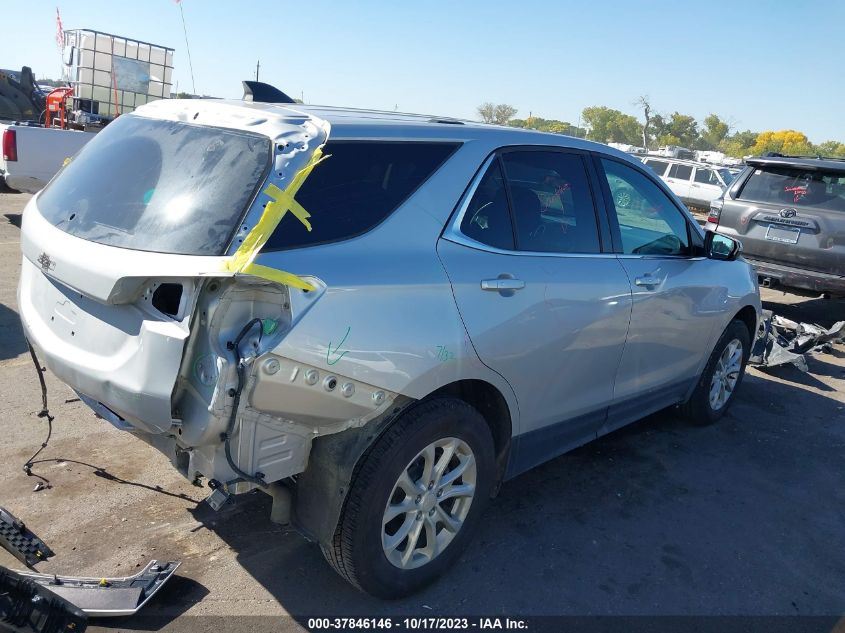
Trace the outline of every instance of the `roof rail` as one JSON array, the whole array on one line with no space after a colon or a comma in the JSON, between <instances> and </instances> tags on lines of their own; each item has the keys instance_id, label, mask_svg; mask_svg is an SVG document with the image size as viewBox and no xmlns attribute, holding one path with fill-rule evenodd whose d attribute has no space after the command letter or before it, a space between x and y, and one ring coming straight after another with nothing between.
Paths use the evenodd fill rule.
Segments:
<instances>
[{"instance_id":1,"label":"roof rail","mask_svg":"<svg viewBox=\"0 0 845 633\"><path fill-rule=\"evenodd\" d=\"M845 157L824 156L820 154L806 155L792 155L769 151L760 157L767 158L771 157L782 158L790 158L811 159L826 160L841 161L845 162Z\"/></svg>"}]
</instances>

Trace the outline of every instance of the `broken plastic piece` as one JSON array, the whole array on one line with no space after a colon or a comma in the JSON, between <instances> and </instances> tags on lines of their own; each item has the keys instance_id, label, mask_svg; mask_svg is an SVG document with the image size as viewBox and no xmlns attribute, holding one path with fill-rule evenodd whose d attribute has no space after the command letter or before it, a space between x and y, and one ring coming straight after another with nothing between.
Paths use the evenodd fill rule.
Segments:
<instances>
[{"instance_id":1,"label":"broken plastic piece","mask_svg":"<svg viewBox=\"0 0 845 633\"><path fill-rule=\"evenodd\" d=\"M76 606L89 616L110 617L132 615L142 608L161 588L172 576L181 563L177 561L161 563L153 559L139 572L132 576L116 578L92 578L65 576L59 576L26 572L16 572L21 576L48 588L52 592Z\"/></svg>"},{"instance_id":2,"label":"broken plastic piece","mask_svg":"<svg viewBox=\"0 0 845 633\"><path fill-rule=\"evenodd\" d=\"M804 354L826 350L830 343L845 338L845 321L836 322L830 329L814 324L796 322L774 314L768 310L763 310L763 317L757 337L752 347L749 365L761 367L772 367L790 363L800 370L807 373L808 367Z\"/></svg>"},{"instance_id":3,"label":"broken plastic piece","mask_svg":"<svg viewBox=\"0 0 845 633\"><path fill-rule=\"evenodd\" d=\"M206 500L209 505L215 511L219 511L222 506L228 501L229 495L221 488L216 488Z\"/></svg>"},{"instance_id":4,"label":"broken plastic piece","mask_svg":"<svg viewBox=\"0 0 845 633\"><path fill-rule=\"evenodd\" d=\"M43 583L39 583L16 572L0 567L0 630L7 631L47 633L83 633L87 626L87 617L84 612L64 598L57 595Z\"/></svg>"},{"instance_id":5,"label":"broken plastic piece","mask_svg":"<svg viewBox=\"0 0 845 633\"><path fill-rule=\"evenodd\" d=\"M30 567L53 556L53 551L38 537L27 528L24 523L0 506L0 545L8 551L20 561Z\"/></svg>"}]
</instances>

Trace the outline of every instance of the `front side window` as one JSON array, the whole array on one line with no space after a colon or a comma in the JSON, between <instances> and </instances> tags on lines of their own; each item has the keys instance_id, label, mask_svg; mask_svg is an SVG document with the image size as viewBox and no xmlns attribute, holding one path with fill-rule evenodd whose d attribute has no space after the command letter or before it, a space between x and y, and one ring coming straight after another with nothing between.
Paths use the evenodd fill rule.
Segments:
<instances>
[{"instance_id":1,"label":"front side window","mask_svg":"<svg viewBox=\"0 0 845 633\"><path fill-rule=\"evenodd\" d=\"M153 119L127 114L118 118L92 139L81 151L48 185L38 197L38 209L47 220L65 232L80 238L108 245L138 250L193 255L223 255L251 200L269 168L271 145L269 138L253 133Z\"/></svg>"},{"instance_id":2,"label":"front side window","mask_svg":"<svg viewBox=\"0 0 845 633\"><path fill-rule=\"evenodd\" d=\"M617 161L601 159L610 191L621 235L623 253L638 255L686 255L689 251L689 238L686 220L670 198L653 182L640 172ZM627 201L625 206L619 204L620 199Z\"/></svg>"},{"instance_id":3,"label":"front side window","mask_svg":"<svg viewBox=\"0 0 845 633\"><path fill-rule=\"evenodd\" d=\"M845 180L842 174L819 171L811 172L792 167L768 167L756 168L744 185L739 195L739 199L788 206L798 206L815 208L833 211L845 212L845 189L842 184Z\"/></svg>"},{"instance_id":4,"label":"front side window","mask_svg":"<svg viewBox=\"0 0 845 633\"><path fill-rule=\"evenodd\" d=\"M453 143L378 141L329 141L322 153L330 156L314 169L297 192L296 199L312 216L313 230L309 232L293 214L285 214L264 248L265 251L284 250L349 239L367 232L385 219L443 164L459 145Z\"/></svg>"},{"instance_id":5,"label":"front side window","mask_svg":"<svg viewBox=\"0 0 845 633\"><path fill-rule=\"evenodd\" d=\"M672 164L671 168L669 172L668 177L677 179L682 180L690 180L692 173L692 166L680 164Z\"/></svg>"},{"instance_id":6,"label":"front side window","mask_svg":"<svg viewBox=\"0 0 845 633\"><path fill-rule=\"evenodd\" d=\"M514 250L514 241L506 190L499 160L495 159L490 165L474 193L464 214L460 228L461 232L468 237L483 244L499 249Z\"/></svg>"},{"instance_id":7,"label":"front side window","mask_svg":"<svg viewBox=\"0 0 845 633\"><path fill-rule=\"evenodd\" d=\"M591 189L583 159L579 154L547 151L510 151L501 156L509 189L514 221L517 249L523 251L566 253L599 253L600 247L596 218Z\"/></svg>"}]
</instances>

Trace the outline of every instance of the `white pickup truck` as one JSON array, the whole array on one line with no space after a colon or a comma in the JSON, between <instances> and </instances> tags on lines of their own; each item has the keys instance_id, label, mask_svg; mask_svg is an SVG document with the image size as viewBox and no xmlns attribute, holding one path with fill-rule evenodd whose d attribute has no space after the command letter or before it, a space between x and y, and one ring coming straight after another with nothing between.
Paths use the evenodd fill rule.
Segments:
<instances>
[{"instance_id":1,"label":"white pickup truck","mask_svg":"<svg viewBox=\"0 0 845 633\"><path fill-rule=\"evenodd\" d=\"M39 127L22 124L8 124L0 123L0 137L2 137L2 161L0 161L0 175L10 189L32 193L36 192L43 188L61 167L66 159L72 157L90 140L94 137L94 133L81 131Z\"/></svg>"}]
</instances>

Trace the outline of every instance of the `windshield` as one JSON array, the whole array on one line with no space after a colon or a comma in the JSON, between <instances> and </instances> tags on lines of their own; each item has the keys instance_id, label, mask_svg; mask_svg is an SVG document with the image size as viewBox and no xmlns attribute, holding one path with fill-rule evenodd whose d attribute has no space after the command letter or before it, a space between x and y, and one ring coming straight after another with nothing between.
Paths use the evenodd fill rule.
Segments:
<instances>
[{"instance_id":1,"label":"windshield","mask_svg":"<svg viewBox=\"0 0 845 633\"><path fill-rule=\"evenodd\" d=\"M735 178L735 174L730 171L731 170L725 169L719 169L718 171L724 181L725 185L730 185Z\"/></svg>"},{"instance_id":2,"label":"windshield","mask_svg":"<svg viewBox=\"0 0 845 633\"><path fill-rule=\"evenodd\" d=\"M48 221L71 235L103 244L139 250L192 255L223 255L242 217L269 165L271 139L252 133L159 120L128 114L116 119L86 145L76 158L66 166L40 194L38 200L39 211Z\"/></svg>"}]
</instances>

